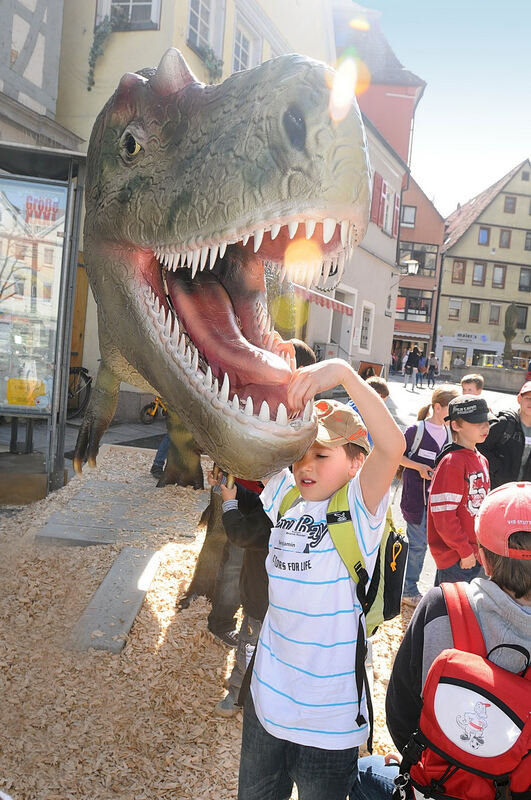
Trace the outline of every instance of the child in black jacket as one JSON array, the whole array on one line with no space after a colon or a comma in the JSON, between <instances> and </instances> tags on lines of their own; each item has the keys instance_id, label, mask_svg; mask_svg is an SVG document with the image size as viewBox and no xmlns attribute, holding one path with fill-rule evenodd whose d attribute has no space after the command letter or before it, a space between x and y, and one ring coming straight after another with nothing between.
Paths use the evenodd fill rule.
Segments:
<instances>
[{"instance_id":1,"label":"child in black jacket","mask_svg":"<svg viewBox=\"0 0 531 800\"><path fill-rule=\"evenodd\" d=\"M261 627L268 605L268 580L265 568L265 560L268 550L268 544L272 523L264 510L258 494L239 485L230 490L222 484L219 488L223 498L223 525L228 538L234 545L244 548L242 568L240 574L240 595L243 608L243 619L238 635L235 664L230 677L227 695L215 706L215 714L227 717L233 716L239 711L238 697L244 674L257 642ZM208 479L215 492L218 483L210 472Z\"/></svg>"}]
</instances>

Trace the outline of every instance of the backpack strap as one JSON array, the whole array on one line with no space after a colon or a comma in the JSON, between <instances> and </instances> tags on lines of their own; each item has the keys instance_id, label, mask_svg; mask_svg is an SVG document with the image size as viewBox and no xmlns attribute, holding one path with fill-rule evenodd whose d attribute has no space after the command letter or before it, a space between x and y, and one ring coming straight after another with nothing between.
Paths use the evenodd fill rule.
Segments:
<instances>
[{"instance_id":1,"label":"backpack strap","mask_svg":"<svg viewBox=\"0 0 531 800\"><path fill-rule=\"evenodd\" d=\"M416 429L415 436L411 448L408 453L406 457L410 458L418 452L425 430L425 424L424 420L419 420L417 424Z\"/></svg>"},{"instance_id":2,"label":"backpack strap","mask_svg":"<svg viewBox=\"0 0 531 800\"><path fill-rule=\"evenodd\" d=\"M296 485L294 485L287 491L282 500L279 508L278 515L278 520L280 520L289 509L293 506L295 502L300 496L300 492Z\"/></svg>"},{"instance_id":3,"label":"backpack strap","mask_svg":"<svg viewBox=\"0 0 531 800\"><path fill-rule=\"evenodd\" d=\"M454 647L459 650L476 654L485 658L487 654L483 635L476 617L470 604L466 590L467 583L462 582L456 583L442 583L441 587L449 616Z\"/></svg>"}]
</instances>

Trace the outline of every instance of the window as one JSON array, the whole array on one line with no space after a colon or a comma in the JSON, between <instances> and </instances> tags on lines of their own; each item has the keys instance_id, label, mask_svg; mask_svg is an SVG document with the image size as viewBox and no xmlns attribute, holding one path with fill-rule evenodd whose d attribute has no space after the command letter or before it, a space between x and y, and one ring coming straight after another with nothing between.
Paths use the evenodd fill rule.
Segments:
<instances>
[{"instance_id":1,"label":"window","mask_svg":"<svg viewBox=\"0 0 531 800\"><path fill-rule=\"evenodd\" d=\"M198 49L201 49L210 46L211 26L212 22L211 17L211 0L190 0L190 9L188 38L189 42Z\"/></svg>"},{"instance_id":2,"label":"window","mask_svg":"<svg viewBox=\"0 0 531 800\"><path fill-rule=\"evenodd\" d=\"M233 71L236 72L248 69L251 65L251 42L242 29L238 27L235 33L233 64Z\"/></svg>"},{"instance_id":3,"label":"window","mask_svg":"<svg viewBox=\"0 0 531 800\"><path fill-rule=\"evenodd\" d=\"M370 347L372 335L372 328L373 306L365 304L363 306L361 323L360 338L360 350L368 351Z\"/></svg>"},{"instance_id":4,"label":"window","mask_svg":"<svg viewBox=\"0 0 531 800\"><path fill-rule=\"evenodd\" d=\"M474 262L472 284L478 286L485 286L486 263L482 262Z\"/></svg>"},{"instance_id":5,"label":"window","mask_svg":"<svg viewBox=\"0 0 531 800\"><path fill-rule=\"evenodd\" d=\"M25 292L25 282L24 278L19 276L15 276L14 281L14 290L15 294L20 296L24 296Z\"/></svg>"},{"instance_id":6,"label":"window","mask_svg":"<svg viewBox=\"0 0 531 800\"><path fill-rule=\"evenodd\" d=\"M396 319L418 322L431 322L431 313L433 292L426 290L399 288L399 293L397 297L396 314Z\"/></svg>"},{"instance_id":7,"label":"window","mask_svg":"<svg viewBox=\"0 0 531 800\"><path fill-rule=\"evenodd\" d=\"M388 184L379 173L375 172L373 180L373 188L370 213L370 220L376 224L381 228L386 230L391 234L392 221L390 211L391 192Z\"/></svg>"},{"instance_id":8,"label":"window","mask_svg":"<svg viewBox=\"0 0 531 800\"><path fill-rule=\"evenodd\" d=\"M424 275L433 277L436 269L436 265L438 248L436 245L413 243L400 241L399 258L400 264L404 275L408 272L407 262L411 261L415 261L419 264L416 275Z\"/></svg>"},{"instance_id":9,"label":"window","mask_svg":"<svg viewBox=\"0 0 531 800\"><path fill-rule=\"evenodd\" d=\"M525 242L524 249L528 251L531 251L531 231L527 231L525 234Z\"/></svg>"},{"instance_id":10,"label":"window","mask_svg":"<svg viewBox=\"0 0 531 800\"><path fill-rule=\"evenodd\" d=\"M96 18L96 24L101 23L105 17L109 17L113 20L114 30L135 30L158 29L160 19L160 0L98 0Z\"/></svg>"},{"instance_id":11,"label":"window","mask_svg":"<svg viewBox=\"0 0 531 800\"><path fill-rule=\"evenodd\" d=\"M480 303L474 302L471 301L469 311L469 322L474 323L479 323L481 305Z\"/></svg>"},{"instance_id":12,"label":"window","mask_svg":"<svg viewBox=\"0 0 531 800\"><path fill-rule=\"evenodd\" d=\"M528 306L516 306L517 314L516 328L526 330L527 324Z\"/></svg>"},{"instance_id":13,"label":"window","mask_svg":"<svg viewBox=\"0 0 531 800\"><path fill-rule=\"evenodd\" d=\"M522 177L522 181L529 181L530 179L530 172L528 171L523 171L522 174L521 179Z\"/></svg>"},{"instance_id":14,"label":"window","mask_svg":"<svg viewBox=\"0 0 531 800\"><path fill-rule=\"evenodd\" d=\"M501 229L499 239L499 248L509 248L511 240L511 230L505 229Z\"/></svg>"},{"instance_id":15,"label":"window","mask_svg":"<svg viewBox=\"0 0 531 800\"><path fill-rule=\"evenodd\" d=\"M460 316L462 301L459 299L450 299L448 307L448 320L459 320Z\"/></svg>"},{"instance_id":16,"label":"window","mask_svg":"<svg viewBox=\"0 0 531 800\"><path fill-rule=\"evenodd\" d=\"M492 285L493 288L498 288L503 289L505 286L506 269L506 265L495 264L493 268Z\"/></svg>"},{"instance_id":17,"label":"window","mask_svg":"<svg viewBox=\"0 0 531 800\"><path fill-rule=\"evenodd\" d=\"M26 245L19 244L15 244L15 259L19 260L23 260L26 258L27 252L28 249Z\"/></svg>"},{"instance_id":18,"label":"window","mask_svg":"<svg viewBox=\"0 0 531 800\"><path fill-rule=\"evenodd\" d=\"M415 225L416 213L417 207L407 205L403 205L401 211L401 224L406 227L414 227Z\"/></svg>"},{"instance_id":19,"label":"window","mask_svg":"<svg viewBox=\"0 0 531 800\"><path fill-rule=\"evenodd\" d=\"M489 244L490 238L490 228L486 227L480 227L478 237L478 244L486 246Z\"/></svg>"},{"instance_id":20,"label":"window","mask_svg":"<svg viewBox=\"0 0 531 800\"><path fill-rule=\"evenodd\" d=\"M501 306L496 304L490 304L489 320L489 324L499 325L500 318Z\"/></svg>"},{"instance_id":21,"label":"window","mask_svg":"<svg viewBox=\"0 0 531 800\"><path fill-rule=\"evenodd\" d=\"M50 283L43 283L42 288L42 299L45 301L50 302L52 298L52 284Z\"/></svg>"},{"instance_id":22,"label":"window","mask_svg":"<svg viewBox=\"0 0 531 800\"><path fill-rule=\"evenodd\" d=\"M505 196L504 201L504 213L510 213L514 214L516 209L516 197L512 196Z\"/></svg>"},{"instance_id":23,"label":"window","mask_svg":"<svg viewBox=\"0 0 531 800\"><path fill-rule=\"evenodd\" d=\"M466 272L466 261L458 260L454 260L453 264L452 273L452 283L464 284Z\"/></svg>"},{"instance_id":24,"label":"window","mask_svg":"<svg viewBox=\"0 0 531 800\"><path fill-rule=\"evenodd\" d=\"M43 261L45 265L53 265L54 248L52 247L45 247L43 253Z\"/></svg>"},{"instance_id":25,"label":"window","mask_svg":"<svg viewBox=\"0 0 531 800\"><path fill-rule=\"evenodd\" d=\"M520 272L519 285L519 291L525 291L527 292L531 291L531 268L521 268Z\"/></svg>"}]
</instances>

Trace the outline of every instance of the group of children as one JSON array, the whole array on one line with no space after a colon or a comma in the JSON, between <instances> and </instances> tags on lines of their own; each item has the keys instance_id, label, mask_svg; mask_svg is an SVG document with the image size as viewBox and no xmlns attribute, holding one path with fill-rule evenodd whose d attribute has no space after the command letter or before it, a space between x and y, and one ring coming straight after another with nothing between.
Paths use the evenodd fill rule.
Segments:
<instances>
[{"instance_id":1,"label":"group of children","mask_svg":"<svg viewBox=\"0 0 531 800\"><path fill-rule=\"evenodd\" d=\"M517 488L522 498L516 528L505 495L494 501L495 512L476 530L473 525L489 487L488 464L475 447L488 433L490 411L482 397L439 393L426 413L421 444L413 454L414 434L403 436L378 393L339 358L295 370L288 388L289 407L302 410L315 395L342 384L358 410L333 400L319 400L315 407L318 423L317 439L299 461L266 481L261 496L250 495L241 487L229 489L211 474L210 482L223 496L223 522L231 541L245 548L242 579L244 618L237 662L227 697L229 706L244 705L238 800L289 800L295 782L300 800L391 797L392 777L372 761L358 765L358 748L368 739L369 699L362 683L356 642L364 628L364 615L355 583L329 535L330 501L345 486L350 517L369 578L376 566L389 500L389 490L399 464L431 484L427 505L424 492L410 508L411 526L427 519L428 540L437 565L436 586L445 581L470 581L469 598L489 647L523 645L531 636L531 483ZM387 707L388 725L397 747L402 751L417 726L426 671L440 650L454 645L440 588L432 589L420 602L398 654L389 687ZM506 659L507 670L518 671L515 660ZM448 443L444 421L449 423L452 441ZM417 588L412 574L405 590ZM294 498L287 508L284 499L289 492Z\"/></svg>"}]
</instances>

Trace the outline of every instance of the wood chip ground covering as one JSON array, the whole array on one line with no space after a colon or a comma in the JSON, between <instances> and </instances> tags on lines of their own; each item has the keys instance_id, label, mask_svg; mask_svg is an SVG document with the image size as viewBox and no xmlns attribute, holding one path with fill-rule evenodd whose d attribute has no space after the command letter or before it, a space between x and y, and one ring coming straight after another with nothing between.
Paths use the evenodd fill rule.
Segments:
<instances>
[{"instance_id":1,"label":"wood chip ground covering","mask_svg":"<svg viewBox=\"0 0 531 800\"><path fill-rule=\"evenodd\" d=\"M94 474L100 480L137 481L140 473L154 490L149 495L150 513L180 510L196 539L172 543L171 531L145 533L144 543L161 551L161 564L120 656L100 651L72 652L64 647L70 632L128 537L123 533L119 545L80 548L35 545L34 536L53 512L64 510L91 472L75 478L63 489L34 504L0 516L0 788L17 800L183 800L213 797L222 800L236 798L238 764L242 713L231 719L215 717L213 707L224 694L223 681L230 673L233 654L205 629L210 604L202 597L177 614L174 605L189 583L205 532L197 530L197 503L192 502L193 491L175 487L155 490L149 470L154 453L110 446ZM410 615L383 625L374 642L375 705L376 715L375 746L379 753L393 747L385 726L384 697L392 660Z\"/></svg>"}]
</instances>

